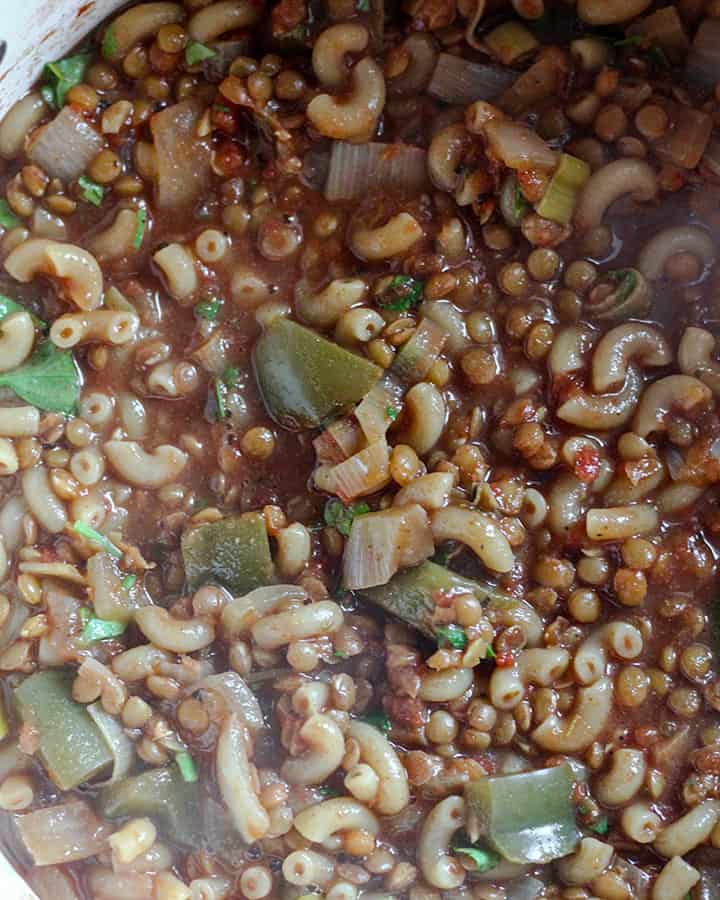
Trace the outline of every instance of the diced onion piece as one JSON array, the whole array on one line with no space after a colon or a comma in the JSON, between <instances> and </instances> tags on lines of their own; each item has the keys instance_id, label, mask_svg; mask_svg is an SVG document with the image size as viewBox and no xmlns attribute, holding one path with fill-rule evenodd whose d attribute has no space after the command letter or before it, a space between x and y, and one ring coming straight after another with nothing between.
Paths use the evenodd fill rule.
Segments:
<instances>
[{"instance_id":1,"label":"diced onion piece","mask_svg":"<svg viewBox=\"0 0 720 900\"><path fill-rule=\"evenodd\" d=\"M49 898L53 900L80 900L80 896L76 891L69 874L59 868L47 867L45 868L36 868L27 874L27 881L30 886L42 900ZM24 900L35 900L19 890L16 896Z\"/></svg>"},{"instance_id":2,"label":"diced onion piece","mask_svg":"<svg viewBox=\"0 0 720 900\"><path fill-rule=\"evenodd\" d=\"M706 150L713 128L713 120L709 114L683 104L674 103L666 105L673 127L654 143L653 150L661 160L686 169L692 169L697 166Z\"/></svg>"},{"instance_id":3,"label":"diced onion piece","mask_svg":"<svg viewBox=\"0 0 720 900\"><path fill-rule=\"evenodd\" d=\"M699 27L696 33L686 60L685 74L688 80L702 87L713 88L720 80L720 19L705 19Z\"/></svg>"},{"instance_id":4,"label":"diced onion piece","mask_svg":"<svg viewBox=\"0 0 720 900\"><path fill-rule=\"evenodd\" d=\"M209 691L219 696L224 701L228 714L235 713L241 722L254 732L260 730L264 725L264 719L260 705L255 695L243 679L236 672L228 671L223 673L210 675L191 686L191 691Z\"/></svg>"},{"instance_id":5,"label":"diced onion piece","mask_svg":"<svg viewBox=\"0 0 720 900\"><path fill-rule=\"evenodd\" d=\"M313 444L319 465L335 465L347 459L360 449L362 436L361 431L357 424L348 417L340 419L330 424L318 437L313 440Z\"/></svg>"},{"instance_id":6,"label":"diced onion piece","mask_svg":"<svg viewBox=\"0 0 720 900\"><path fill-rule=\"evenodd\" d=\"M441 325L426 316L421 321L418 328L410 339L405 343L395 359L392 368L393 373L404 383L415 383L424 379L439 356L448 338L448 333Z\"/></svg>"},{"instance_id":7,"label":"diced onion piece","mask_svg":"<svg viewBox=\"0 0 720 900\"><path fill-rule=\"evenodd\" d=\"M324 194L329 201L359 199L373 192L395 191L412 195L422 191L427 185L426 152L418 147L397 143L391 144L383 143L351 144L335 140L331 153L329 170Z\"/></svg>"},{"instance_id":8,"label":"diced onion piece","mask_svg":"<svg viewBox=\"0 0 720 900\"><path fill-rule=\"evenodd\" d=\"M552 170L557 164L557 155L540 136L526 126L516 122L495 119L486 124L486 133L493 153L508 167L516 170L535 169Z\"/></svg>"},{"instance_id":9,"label":"diced onion piece","mask_svg":"<svg viewBox=\"0 0 720 900\"><path fill-rule=\"evenodd\" d=\"M433 554L434 548L432 533L427 515L419 504L389 509L355 518L345 549L343 563L343 583L348 590L358 590L386 584L399 569L417 565Z\"/></svg>"},{"instance_id":10,"label":"diced onion piece","mask_svg":"<svg viewBox=\"0 0 720 900\"><path fill-rule=\"evenodd\" d=\"M16 818L18 830L28 852L37 866L54 865L81 860L96 855L106 848L106 842L114 827L100 820L88 804L80 800L73 800L66 803L39 809Z\"/></svg>"},{"instance_id":11,"label":"diced onion piece","mask_svg":"<svg viewBox=\"0 0 720 900\"><path fill-rule=\"evenodd\" d=\"M514 64L531 53L539 47L539 43L532 33L527 27L516 21L509 20L496 27L484 37L483 44L494 57L505 66Z\"/></svg>"},{"instance_id":12,"label":"diced onion piece","mask_svg":"<svg viewBox=\"0 0 720 900\"><path fill-rule=\"evenodd\" d=\"M104 144L103 139L93 127L70 106L65 106L51 122L34 133L27 151L30 159L50 176L59 178L65 181L75 180L84 172L89 164L102 149Z\"/></svg>"},{"instance_id":13,"label":"diced onion piece","mask_svg":"<svg viewBox=\"0 0 720 900\"><path fill-rule=\"evenodd\" d=\"M400 385L387 376L382 383L375 386L366 396L356 408L355 415L368 442L372 443L384 438L388 429L399 413L403 389Z\"/></svg>"},{"instance_id":14,"label":"diced onion piece","mask_svg":"<svg viewBox=\"0 0 720 900\"><path fill-rule=\"evenodd\" d=\"M591 172L590 166L584 161L568 154L563 153L546 191L541 200L536 206L537 213L542 217L561 224L569 224L572 218L579 192L590 176Z\"/></svg>"},{"instance_id":15,"label":"diced onion piece","mask_svg":"<svg viewBox=\"0 0 720 900\"><path fill-rule=\"evenodd\" d=\"M134 747L118 720L103 710L101 703L97 702L88 706L87 710L109 746L113 756L113 766L111 778L102 784L112 784L122 779L129 773L135 756Z\"/></svg>"},{"instance_id":16,"label":"diced onion piece","mask_svg":"<svg viewBox=\"0 0 720 900\"><path fill-rule=\"evenodd\" d=\"M371 494L383 488L390 482L389 451L386 441L382 439L372 444L343 462L329 469L319 469L315 475L315 483L319 489L335 494L346 503L363 496Z\"/></svg>"},{"instance_id":17,"label":"diced onion piece","mask_svg":"<svg viewBox=\"0 0 720 900\"><path fill-rule=\"evenodd\" d=\"M168 107L151 117L150 124L157 156L157 169L156 198L159 207L165 209L193 206L206 193L210 178L210 141L198 137L197 127L204 108L198 101L186 100Z\"/></svg>"},{"instance_id":18,"label":"diced onion piece","mask_svg":"<svg viewBox=\"0 0 720 900\"><path fill-rule=\"evenodd\" d=\"M431 95L447 103L466 105L478 100L492 101L512 85L517 77L517 73L500 67L475 63L449 53L441 53L427 91Z\"/></svg>"},{"instance_id":19,"label":"diced onion piece","mask_svg":"<svg viewBox=\"0 0 720 900\"><path fill-rule=\"evenodd\" d=\"M62 582L55 580L46 580L45 600L50 628L40 639L38 650L38 661L45 666L60 666L77 659L77 651L73 639L74 634L79 630L79 615L80 603L78 599L67 591Z\"/></svg>"},{"instance_id":20,"label":"diced onion piece","mask_svg":"<svg viewBox=\"0 0 720 900\"><path fill-rule=\"evenodd\" d=\"M559 50L555 53L549 53L516 78L513 83L497 100L497 105L504 111L512 116L518 116L531 109L543 100L556 94L560 90L564 70L562 57Z\"/></svg>"}]
</instances>

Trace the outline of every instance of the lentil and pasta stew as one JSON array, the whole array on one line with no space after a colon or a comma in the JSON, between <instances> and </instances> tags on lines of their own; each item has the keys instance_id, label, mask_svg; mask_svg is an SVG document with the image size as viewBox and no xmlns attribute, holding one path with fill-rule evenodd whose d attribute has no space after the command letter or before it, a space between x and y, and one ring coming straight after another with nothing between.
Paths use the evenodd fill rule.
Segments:
<instances>
[{"instance_id":1,"label":"lentil and pasta stew","mask_svg":"<svg viewBox=\"0 0 720 900\"><path fill-rule=\"evenodd\" d=\"M718 900L720 890L720 602L718 598L720 423L719 291L720 157L720 8L718 1L544 0L278 0L138 3L120 11L66 58L46 64L40 83L0 122L0 672L0 800L3 849L42 900L591 900Z\"/></svg>"}]
</instances>

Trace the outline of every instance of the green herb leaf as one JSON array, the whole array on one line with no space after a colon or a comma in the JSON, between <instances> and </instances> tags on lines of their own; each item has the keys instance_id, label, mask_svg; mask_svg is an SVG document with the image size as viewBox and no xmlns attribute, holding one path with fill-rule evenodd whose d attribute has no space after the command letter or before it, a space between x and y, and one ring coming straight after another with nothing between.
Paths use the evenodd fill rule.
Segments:
<instances>
[{"instance_id":1,"label":"green herb leaf","mask_svg":"<svg viewBox=\"0 0 720 900\"><path fill-rule=\"evenodd\" d=\"M339 792L333 788L324 784L323 786L319 786L316 790L323 798L328 799L336 797L341 796Z\"/></svg>"},{"instance_id":2,"label":"green herb leaf","mask_svg":"<svg viewBox=\"0 0 720 900\"><path fill-rule=\"evenodd\" d=\"M329 527L333 527L341 534L346 537L349 536L354 518L369 513L370 509L367 503L359 502L346 506L338 499L334 498L327 501L324 510L324 518L325 524Z\"/></svg>"},{"instance_id":3,"label":"green herb leaf","mask_svg":"<svg viewBox=\"0 0 720 900\"><path fill-rule=\"evenodd\" d=\"M424 282L409 276L397 275L392 278L382 297L378 302L383 309L394 311L406 311L420 303L422 299L424 290Z\"/></svg>"},{"instance_id":4,"label":"green herb leaf","mask_svg":"<svg viewBox=\"0 0 720 900\"><path fill-rule=\"evenodd\" d=\"M186 751L182 751L175 754L175 760L183 780L188 783L194 783L198 781L198 771L194 760L190 753Z\"/></svg>"},{"instance_id":5,"label":"green herb leaf","mask_svg":"<svg viewBox=\"0 0 720 900\"><path fill-rule=\"evenodd\" d=\"M240 370L234 367L229 367L221 374L221 379L226 386L231 387L236 384L240 376Z\"/></svg>"},{"instance_id":6,"label":"green herb leaf","mask_svg":"<svg viewBox=\"0 0 720 900\"><path fill-rule=\"evenodd\" d=\"M454 847L453 852L464 854L470 857L474 863L477 871L481 873L489 871L497 867L501 860L500 855L489 849L483 849L472 847Z\"/></svg>"},{"instance_id":7,"label":"green herb leaf","mask_svg":"<svg viewBox=\"0 0 720 900\"><path fill-rule=\"evenodd\" d=\"M197 304L194 309L196 316L211 322L215 322L218 318L223 301L218 298L214 297L206 302Z\"/></svg>"},{"instance_id":8,"label":"green herb leaf","mask_svg":"<svg viewBox=\"0 0 720 900\"><path fill-rule=\"evenodd\" d=\"M226 418L227 414L227 409L225 401L227 393L227 386L221 378L214 379L214 390L217 409L218 420Z\"/></svg>"},{"instance_id":9,"label":"green herb leaf","mask_svg":"<svg viewBox=\"0 0 720 900\"><path fill-rule=\"evenodd\" d=\"M43 95L47 102L51 102L55 108L60 109L64 106L66 96L69 90L82 82L85 72L91 60L91 53L83 52L58 61L46 64L44 68L44 78L46 86L49 90Z\"/></svg>"},{"instance_id":10,"label":"green herb leaf","mask_svg":"<svg viewBox=\"0 0 720 900\"><path fill-rule=\"evenodd\" d=\"M46 411L70 414L75 410L80 395L81 377L72 353L66 350L60 350L50 341L45 341L35 351L28 362L11 371L0 374L0 387L9 387L24 401Z\"/></svg>"},{"instance_id":11,"label":"green herb leaf","mask_svg":"<svg viewBox=\"0 0 720 900\"><path fill-rule=\"evenodd\" d=\"M113 26L111 24L106 30L104 34L101 49L102 56L106 59L113 59L118 55L119 47L113 30Z\"/></svg>"},{"instance_id":12,"label":"green herb leaf","mask_svg":"<svg viewBox=\"0 0 720 900\"><path fill-rule=\"evenodd\" d=\"M434 629L439 644L446 643L456 649L464 649L468 643L467 635L462 627L456 624L451 624L447 626L436 626Z\"/></svg>"},{"instance_id":13,"label":"green herb leaf","mask_svg":"<svg viewBox=\"0 0 720 900\"><path fill-rule=\"evenodd\" d=\"M82 174L77 181L81 189L81 195L87 202L97 207L101 206L103 201L106 189L98 183L94 181Z\"/></svg>"},{"instance_id":14,"label":"green herb leaf","mask_svg":"<svg viewBox=\"0 0 720 900\"><path fill-rule=\"evenodd\" d=\"M344 660L348 659L348 654L342 651L336 650L335 650L333 654L334 656L335 657L339 659Z\"/></svg>"},{"instance_id":15,"label":"green herb leaf","mask_svg":"<svg viewBox=\"0 0 720 900\"><path fill-rule=\"evenodd\" d=\"M125 631L127 626L126 623L101 619L93 615L91 611L85 607L80 610L81 620L84 626L81 636L82 643L88 644L122 635Z\"/></svg>"},{"instance_id":16,"label":"green herb leaf","mask_svg":"<svg viewBox=\"0 0 720 900\"><path fill-rule=\"evenodd\" d=\"M496 654L492 645L488 645L485 656L486 659L494 659L496 658Z\"/></svg>"},{"instance_id":17,"label":"green herb leaf","mask_svg":"<svg viewBox=\"0 0 720 900\"><path fill-rule=\"evenodd\" d=\"M637 280L635 273L630 269L620 269L607 272L607 277L617 283L615 302L619 304L628 298L636 288Z\"/></svg>"},{"instance_id":18,"label":"green herb leaf","mask_svg":"<svg viewBox=\"0 0 720 900\"><path fill-rule=\"evenodd\" d=\"M530 205L521 191L519 182L516 179L515 186L513 212L516 219L522 219L524 216L530 208Z\"/></svg>"},{"instance_id":19,"label":"green herb leaf","mask_svg":"<svg viewBox=\"0 0 720 900\"><path fill-rule=\"evenodd\" d=\"M76 521L72 527L75 532L87 540L97 545L110 555L117 559L121 559L124 553L106 537L82 521Z\"/></svg>"},{"instance_id":20,"label":"green herb leaf","mask_svg":"<svg viewBox=\"0 0 720 900\"><path fill-rule=\"evenodd\" d=\"M0 294L0 321L13 312L27 311L23 306L5 295ZM46 329L48 324L33 314L30 313L32 319L37 328Z\"/></svg>"},{"instance_id":21,"label":"green herb leaf","mask_svg":"<svg viewBox=\"0 0 720 900\"><path fill-rule=\"evenodd\" d=\"M603 816L593 824L589 826L589 830L599 835L607 835L609 831L609 821L607 816Z\"/></svg>"},{"instance_id":22,"label":"green herb leaf","mask_svg":"<svg viewBox=\"0 0 720 900\"><path fill-rule=\"evenodd\" d=\"M380 711L368 713L360 717L360 720L376 728L385 735L389 734L392 728L392 724L388 716Z\"/></svg>"},{"instance_id":23,"label":"green herb leaf","mask_svg":"<svg viewBox=\"0 0 720 900\"><path fill-rule=\"evenodd\" d=\"M195 40L190 40L185 50L185 60L188 66L194 66L207 59L217 56L217 51Z\"/></svg>"},{"instance_id":24,"label":"green herb leaf","mask_svg":"<svg viewBox=\"0 0 720 900\"><path fill-rule=\"evenodd\" d=\"M145 232L147 223L147 210L143 207L137 209L137 220L135 233L133 241L133 248L137 250L141 247Z\"/></svg>"},{"instance_id":25,"label":"green herb leaf","mask_svg":"<svg viewBox=\"0 0 720 900\"><path fill-rule=\"evenodd\" d=\"M399 415L398 411L395 407L391 406L387 406L385 410L385 414L391 421L395 421Z\"/></svg>"},{"instance_id":26,"label":"green herb leaf","mask_svg":"<svg viewBox=\"0 0 720 900\"><path fill-rule=\"evenodd\" d=\"M370 4L370 0L356 0L356 7L358 12L366 13L370 12L371 7Z\"/></svg>"},{"instance_id":27,"label":"green herb leaf","mask_svg":"<svg viewBox=\"0 0 720 900\"><path fill-rule=\"evenodd\" d=\"M0 226L8 230L17 227L21 224L21 220L14 214L5 199L0 199Z\"/></svg>"},{"instance_id":28,"label":"green herb leaf","mask_svg":"<svg viewBox=\"0 0 720 900\"><path fill-rule=\"evenodd\" d=\"M122 589L130 591L135 585L137 580L137 576L133 574L128 574L123 578L121 585Z\"/></svg>"}]
</instances>

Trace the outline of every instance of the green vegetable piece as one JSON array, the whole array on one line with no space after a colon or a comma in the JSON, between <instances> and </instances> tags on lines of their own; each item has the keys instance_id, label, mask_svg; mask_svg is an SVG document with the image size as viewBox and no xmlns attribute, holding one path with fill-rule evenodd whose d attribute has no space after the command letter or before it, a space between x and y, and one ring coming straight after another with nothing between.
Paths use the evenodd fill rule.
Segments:
<instances>
[{"instance_id":1,"label":"green vegetable piece","mask_svg":"<svg viewBox=\"0 0 720 900\"><path fill-rule=\"evenodd\" d=\"M81 195L87 202L97 207L101 207L105 193L105 189L103 186L82 174L77 181L81 189Z\"/></svg>"},{"instance_id":2,"label":"green vegetable piece","mask_svg":"<svg viewBox=\"0 0 720 900\"><path fill-rule=\"evenodd\" d=\"M435 596L437 592L470 592L483 602L493 590L479 583L458 575L444 567L429 561L395 575L387 584L359 591L361 595L431 638L435 639L437 631L431 624L431 617L436 605Z\"/></svg>"},{"instance_id":3,"label":"green vegetable piece","mask_svg":"<svg viewBox=\"0 0 720 900\"><path fill-rule=\"evenodd\" d=\"M218 298L214 297L206 302L197 304L194 308L194 311L197 316L211 322L215 322L219 315L222 305L222 301Z\"/></svg>"},{"instance_id":4,"label":"green vegetable piece","mask_svg":"<svg viewBox=\"0 0 720 900\"><path fill-rule=\"evenodd\" d=\"M382 296L378 301L378 305L387 310L403 312L419 304L423 298L424 288L424 282L409 276L397 275L392 278Z\"/></svg>"},{"instance_id":5,"label":"green vegetable piece","mask_svg":"<svg viewBox=\"0 0 720 900\"><path fill-rule=\"evenodd\" d=\"M456 649L464 649L468 644L467 636L464 629L460 626L456 624L451 624L447 626L436 626L434 630L439 644L446 643Z\"/></svg>"},{"instance_id":6,"label":"green vegetable piece","mask_svg":"<svg viewBox=\"0 0 720 900\"><path fill-rule=\"evenodd\" d=\"M137 576L133 574L127 574L123 579L121 585L124 590L131 590L135 585L137 580Z\"/></svg>"},{"instance_id":7,"label":"green vegetable piece","mask_svg":"<svg viewBox=\"0 0 720 900\"><path fill-rule=\"evenodd\" d=\"M181 776L184 782L189 783L193 783L197 782L199 777L197 767L191 754L186 751L182 751L175 754L175 761L178 767Z\"/></svg>"},{"instance_id":8,"label":"green vegetable piece","mask_svg":"<svg viewBox=\"0 0 720 900\"><path fill-rule=\"evenodd\" d=\"M564 153L541 200L536 206L537 213L542 217L563 225L567 224L571 221L580 191L589 178L591 173L589 165L583 160Z\"/></svg>"},{"instance_id":9,"label":"green vegetable piece","mask_svg":"<svg viewBox=\"0 0 720 900\"><path fill-rule=\"evenodd\" d=\"M0 199L0 226L8 230L17 227L21 225L21 221L12 211L8 203L5 199Z\"/></svg>"},{"instance_id":10,"label":"green vegetable piece","mask_svg":"<svg viewBox=\"0 0 720 900\"><path fill-rule=\"evenodd\" d=\"M0 375L0 387L9 387L24 401L41 409L48 411L70 414L75 410L80 395L81 377L71 351L60 350L50 341L45 341L34 352L29 361L15 369Z\"/></svg>"},{"instance_id":11,"label":"green vegetable piece","mask_svg":"<svg viewBox=\"0 0 720 900\"><path fill-rule=\"evenodd\" d=\"M133 240L133 248L137 250L141 247L145 232L148 218L147 210L143 207L137 209L137 220L135 234Z\"/></svg>"},{"instance_id":12,"label":"green vegetable piece","mask_svg":"<svg viewBox=\"0 0 720 900\"><path fill-rule=\"evenodd\" d=\"M27 310L20 304L5 295L0 294L0 321L12 313L17 312L26 312ZM36 327L43 329L47 328L47 323L30 312L32 320Z\"/></svg>"},{"instance_id":13,"label":"green vegetable piece","mask_svg":"<svg viewBox=\"0 0 720 900\"><path fill-rule=\"evenodd\" d=\"M593 824L589 826L589 830L599 835L607 835L609 831L609 821L607 816L603 816Z\"/></svg>"},{"instance_id":14,"label":"green vegetable piece","mask_svg":"<svg viewBox=\"0 0 720 900\"><path fill-rule=\"evenodd\" d=\"M483 873L496 868L501 861L501 857L493 851L488 849L482 849L478 847L453 847L454 853L459 853L464 854L470 857L474 863L477 871Z\"/></svg>"},{"instance_id":15,"label":"green vegetable piece","mask_svg":"<svg viewBox=\"0 0 720 900\"><path fill-rule=\"evenodd\" d=\"M396 420L398 416L398 411L395 407L391 406L386 406L385 413L388 419L392 421Z\"/></svg>"},{"instance_id":16,"label":"green vegetable piece","mask_svg":"<svg viewBox=\"0 0 720 900\"><path fill-rule=\"evenodd\" d=\"M72 689L75 673L65 669L48 669L29 676L13 691L20 719L38 731L40 757L54 783L62 790L70 790L96 776L113 763L113 755L107 743L84 706L72 699Z\"/></svg>"},{"instance_id":17,"label":"green vegetable piece","mask_svg":"<svg viewBox=\"0 0 720 900\"><path fill-rule=\"evenodd\" d=\"M101 790L97 798L100 813L107 818L114 819L128 817L147 816L153 820L166 837L187 846L197 846L201 844L203 831L200 814L199 791L197 782L184 781L178 766L172 765L159 769L154 769L122 780Z\"/></svg>"},{"instance_id":18,"label":"green vegetable piece","mask_svg":"<svg viewBox=\"0 0 720 900\"><path fill-rule=\"evenodd\" d=\"M195 40L190 40L185 50L185 60L188 66L194 66L203 61L217 56L217 51Z\"/></svg>"},{"instance_id":19,"label":"green vegetable piece","mask_svg":"<svg viewBox=\"0 0 720 900\"><path fill-rule=\"evenodd\" d=\"M567 855L574 850L580 838L572 796L575 778L572 768L567 764L524 773L481 778L466 785L465 796L471 813L479 819L481 833L488 844L507 861L523 864L547 863Z\"/></svg>"},{"instance_id":20,"label":"green vegetable piece","mask_svg":"<svg viewBox=\"0 0 720 900\"><path fill-rule=\"evenodd\" d=\"M106 30L102 40L101 51L102 55L105 59L112 60L118 55L119 51L118 43L113 30L113 26L111 24Z\"/></svg>"},{"instance_id":21,"label":"green vegetable piece","mask_svg":"<svg viewBox=\"0 0 720 900\"><path fill-rule=\"evenodd\" d=\"M363 502L354 503L347 506L342 503L339 499L334 498L327 501L324 510L324 520L326 525L334 528L345 537L349 536L354 518L369 513L370 509L367 503Z\"/></svg>"},{"instance_id":22,"label":"green vegetable piece","mask_svg":"<svg viewBox=\"0 0 720 900\"><path fill-rule=\"evenodd\" d=\"M104 620L93 615L86 607L81 610L81 618L84 625L80 640L85 644L89 644L119 636L123 634L127 627L127 623L118 621Z\"/></svg>"},{"instance_id":23,"label":"green vegetable piece","mask_svg":"<svg viewBox=\"0 0 720 900\"><path fill-rule=\"evenodd\" d=\"M248 513L243 515L228 517L216 522L200 524L187 529L183 535L181 545L187 580L191 591L208 582L222 585L236 596L273 581L274 570L264 517L261 513Z\"/></svg>"},{"instance_id":24,"label":"green vegetable piece","mask_svg":"<svg viewBox=\"0 0 720 900\"><path fill-rule=\"evenodd\" d=\"M488 659L494 659L496 658L496 654L493 647L490 645L487 646L485 658Z\"/></svg>"},{"instance_id":25,"label":"green vegetable piece","mask_svg":"<svg viewBox=\"0 0 720 900\"><path fill-rule=\"evenodd\" d=\"M72 527L74 531L82 537L98 546L110 555L117 559L121 559L124 553L106 537L82 521L76 521Z\"/></svg>"},{"instance_id":26,"label":"green vegetable piece","mask_svg":"<svg viewBox=\"0 0 720 900\"><path fill-rule=\"evenodd\" d=\"M360 717L360 720L376 728L385 735L389 734L392 728L392 724L390 719L385 713L378 711L374 711L366 714Z\"/></svg>"},{"instance_id":27,"label":"green vegetable piece","mask_svg":"<svg viewBox=\"0 0 720 900\"><path fill-rule=\"evenodd\" d=\"M356 8L358 12L366 13L370 12L370 0L356 0Z\"/></svg>"},{"instance_id":28,"label":"green vegetable piece","mask_svg":"<svg viewBox=\"0 0 720 900\"><path fill-rule=\"evenodd\" d=\"M43 95L46 100L51 97L53 106L58 109L63 108L68 90L82 82L86 70L91 60L92 54L83 52L58 61L46 64L44 68L44 79L48 90Z\"/></svg>"},{"instance_id":29,"label":"green vegetable piece","mask_svg":"<svg viewBox=\"0 0 720 900\"><path fill-rule=\"evenodd\" d=\"M381 369L367 359L356 355L310 330L286 318L281 318L272 323L260 338L254 348L254 366L256 379L264 403L270 416L281 425L290 428L315 428L347 410L362 399L378 381L382 373Z\"/></svg>"}]
</instances>

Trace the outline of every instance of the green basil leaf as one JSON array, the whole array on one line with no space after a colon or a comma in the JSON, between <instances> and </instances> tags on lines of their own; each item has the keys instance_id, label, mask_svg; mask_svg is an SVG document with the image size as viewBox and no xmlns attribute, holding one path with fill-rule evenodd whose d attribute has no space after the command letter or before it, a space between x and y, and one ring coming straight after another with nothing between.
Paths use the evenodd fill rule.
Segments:
<instances>
[{"instance_id":1,"label":"green basil leaf","mask_svg":"<svg viewBox=\"0 0 720 900\"><path fill-rule=\"evenodd\" d=\"M7 316L14 312L27 311L23 306L5 295L0 294L0 321ZM32 313L30 313L33 323L39 328L46 329L48 324Z\"/></svg>"},{"instance_id":2,"label":"green basil leaf","mask_svg":"<svg viewBox=\"0 0 720 900\"><path fill-rule=\"evenodd\" d=\"M118 55L119 49L118 43L114 33L112 24L105 31L101 47L102 56L106 59L113 59Z\"/></svg>"},{"instance_id":3,"label":"green basil leaf","mask_svg":"<svg viewBox=\"0 0 720 900\"><path fill-rule=\"evenodd\" d=\"M360 720L376 728L385 735L389 734L392 728L392 724L389 718L386 714L379 711L368 713L360 717Z\"/></svg>"},{"instance_id":4,"label":"green basil leaf","mask_svg":"<svg viewBox=\"0 0 720 900\"><path fill-rule=\"evenodd\" d=\"M44 68L44 78L46 85L52 93L44 96L52 96L53 104L57 109L61 109L64 105L67 93L73 87L81 83L92 57L90 53L84 52L47 64Z\"/></svg>"},{"instance_id":5,"label":"green basil leaf","mask_svg":"<svg viewBox=\"0 0 720 900\"><path fill-rule=\"evenodd\" d=\"M194 66L203 61L217 56L217 51L195 40L190 40L185 50L185 59L188 66Z\"/></svg>"},{"instance_id":6,"label":"green basil leaf","mask_svg":"<svg viewBox=\"0 0 720 900\"><path fill-rule=\"evenodd\" d=\"M0 226L8 230L17 227L21 224L21 220L14 214L5 199L0 199Z\"/></svg>"},{"instance_id":7,"label":"green basil leaf","mask_svg":"<svg viewBox=\"0 0 720 900\"><path fill-rule=\"evenodd\" d=\"M80 396L81 377L74 358L70 351L60 350L50 341L45 341L35 351L27 362L15 369L0 375L0 387L9 387L24 401L43 410L71 414L75 409Z\"/></svg>"},{"instance_id":8,"label":"green basil leaf","mask_svg":"<svg viewBox=\"0 0 720 900\"><path fill-rule=\"evenodd\" d=\"M197 304L194 309L196 316L207 320L208 321L215 322L219 315L222 305L222 301L218 298L214 297L206 302Z\"/></svg>"},{"instance_id":9,"label":"green basil leaf","mask_svg":"<svg viewBox=\"0 0 720 900\"><path fill-rule=\"evenodd\" d=\"M423 298L424 284L421 280L402 275L398 275L393 277L378 302L381 307L387 310L403 312L419 304Z\"/></svg>"},{"instance_id":10,"label":"green basil leaf","mask_svg":"<svg viewBox=\"0 0 720 900\"><path fill-rule=\"evenodd\" d=\"M133 248L137 250L141 247L145 232L147 223L147 211L143 206L137 210L137 221L135 233L133 241Z\"/></svg>"},{"instance_id":11,"label":"green basil leaf","mask_svg":"<svg viewBox=\"0 0 720 900\"><path fill-rule=\"evenodd\" d=\"M467 646L468 642L467 636L464 629L460 626L456 624L451 624L447 626L436 626L434 629L439 644L444 642L456 649L463 649Z\"/></svg>"},{"instance_id":12,"label":"green basil leaf","mask_svg":"<svg viewBox=\"0 0 720 900\"><path fill-rule=\"evenodd\" d=\"M359 502L346 506L338 499L334 498L327 501L323 513L325 524L329 527L333 527L341 534L346 537L349 536L354 518L358 516L364 515L370 512L369 506L363 502Z\"/></svg>"}]
</instances>

